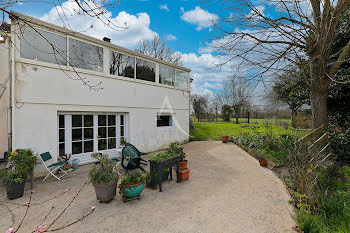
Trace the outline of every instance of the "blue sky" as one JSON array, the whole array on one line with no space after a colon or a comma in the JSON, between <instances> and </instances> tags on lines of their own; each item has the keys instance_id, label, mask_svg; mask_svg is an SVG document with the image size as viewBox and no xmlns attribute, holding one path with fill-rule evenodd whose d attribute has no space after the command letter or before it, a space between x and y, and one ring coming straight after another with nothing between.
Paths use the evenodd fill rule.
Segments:
<instances>
[{"instance_id":1,"label":"blue sky","mask_svg":"<svg viewBox=\"0 0 350 233\"><path fill-rule=\"evenodd\" d=\"M183 65L188 68L192 69L192 76L194 80L192 84L192 92L201 94L218 92L224 79L232 73L228 68L214 69L213 66L221 62L221 58L214 52L206 49L212 35L211 24L211 20L220 17L218 9L212 8L207 8L196 1L187 0L120 0L120 4L111 9L107 9L107 15L112 21L121 24L125 21L130 28L125 31L116 31L102 25L99 20L75 14L72 9L76 7L74 1L70 2L58 1L67 9L66 13L67 21L63 22L52 4L36 3L25 3L16 5L11 9L62 26L78 31L87 31L83 33L102 39L105 36L111 38L113 43L133 50L141 39L151 39L158 34L172 49L181 53L183 57ZM227 17L230 12L224 11L221 16ZM89 29L92 24L93 28Z\"/></svg>"}]
</instances>

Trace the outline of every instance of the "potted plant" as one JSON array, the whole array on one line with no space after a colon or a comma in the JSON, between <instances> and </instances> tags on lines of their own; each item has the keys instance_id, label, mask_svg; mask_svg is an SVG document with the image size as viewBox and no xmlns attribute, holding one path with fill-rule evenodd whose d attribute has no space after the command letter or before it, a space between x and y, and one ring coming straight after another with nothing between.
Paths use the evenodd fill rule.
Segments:
<instances>
[{"instance_id":1,"label":"potted plant","mask_svg":"<svg viewBox=\"0 0 350 233\"><path fill-rule=\"evenodd\" d=\"M5 184L8 199L13 199L18 198L23 196L26 179L25 175L20 171L14 168L8 168L10 169L3 170L0 174L0 176L1 182Z\"/></svg>"},{"instance_id":2,"label":"potted plant","mask_svg":"<svg viewBox=\"0 0 350 233\"><path fill-rule=\"evenodd\" d=\"M189 175L190 169L188 168L180 168L179 173L179 179L180 181L184 181L189 179Z\"/></svg>"},{"instance_id":3,"label":"potted plant","mask_svg":"<svg viewBox=\"0 0 350 233\"><path fill-rule=\"evenodd\" d=\"M143 176L140 172L136 172L133 174L129 174L123 178L120 184L119 185L120 190L119 193L126 199L128 199L139 198L144 188L144 183L147 176L147 175Z\"/></svg>"},{"instance_id":4,"label":"potted plant","mask_svg":"<svg viewBox=\"0 0 350 233\"><path fill-rule=\"evenodd\" d=\"M124 147L126 145L126 141L123 139L121 139L121 143L120 141L122 147Z\"/></svg>"},{"instance_id":5,"label":"potted plant","mask_svg":"<svg viewBox=\"0 0 350 233\"><path fill-rule=\"evenodd\" d=\"M16 149L11 152L8 158L10 163L10 167L6 170L1 173L0 177L2 182L5 184L7 192L8 199L13 199L23 196L26 179L33 172L37 159L32 150L28 149Z\"/></svg>"},{"instance_id":6,"label":"potted plant","mask_svg":"<svg viewBox=\"0 0 350 233\"><path fill-rule=\"evenodd\" d=\"M172 151L173 151L178 154L179 154L183 153L183 149L182 145L178 142L174 142L169 145L170 146L169 150Z\"/></svg>"},{"instance_id":7,"label":"potted plant","mask_svg":"<svg viewBox=\"0 0 350 233\"><path fill-rule=\"evenodd\" d=\"M97 199L101 202L108 202L114 198L116 194L116 189L119 176L118 175L115 169L116 163L109 158L107 154L98 153L94 153L90 156L98 160L98 164L93 166L89 173L89 178L93 185L95 189Z\"/></svg>"},{"instance_id":8,"label":"potted plant","mask_svg":"<svg viewBox=\"0 0 350 233\"><path fill-rule=\"evenodd\" d=\"M225 136L223 136L221 137L222 143L227 143L229 138L226 134Z\"/></svg>"}]
</instances>

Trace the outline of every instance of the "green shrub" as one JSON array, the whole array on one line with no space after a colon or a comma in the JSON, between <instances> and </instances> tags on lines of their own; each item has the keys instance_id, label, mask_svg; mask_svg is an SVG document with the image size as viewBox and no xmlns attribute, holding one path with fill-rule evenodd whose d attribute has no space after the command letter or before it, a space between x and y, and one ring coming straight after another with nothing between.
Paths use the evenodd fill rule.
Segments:
<instances>
[{"instance_id":1,"label":"green shrub","mask_svg":"<svg viewBox=\"0 0 350 233\"><path fill-rule=\"evenodd\" d=\"M303 213L298 213L297 219L298 221L299 226L302 231L306 233L319 233L324 232L323 220L320 216L316 215L311 215Z\"/></svg>"},{"instance_id":2,"label":"green shrub","mask_svg":"<svg viewBox=\"0 0 350 233\"><path fill-rule=\"evenodd\" d=\"M92 153L91 156L92 157L98 160L99 164L97 165L95 164L89 172L89 177L91 182L94 184L108 183L109 182L118 179L118 175L115 169L116 163L109 158L107 154L97 153Z\"/></svg>"},{"instance_id":3,"label":"green shrub","mask_svg":"<svg viewBox=\"0 0 350 233\"><path fill-rule=\"evenodd\" d=\"M345 117L339 114L333 114L335 115L329 117L329 122L328 126L329 130L329 139L332 145L332 148L334 152L337 156L338 161L342 164L350 164L350 124L349 120Z\"/></svg>"}]
</instances>

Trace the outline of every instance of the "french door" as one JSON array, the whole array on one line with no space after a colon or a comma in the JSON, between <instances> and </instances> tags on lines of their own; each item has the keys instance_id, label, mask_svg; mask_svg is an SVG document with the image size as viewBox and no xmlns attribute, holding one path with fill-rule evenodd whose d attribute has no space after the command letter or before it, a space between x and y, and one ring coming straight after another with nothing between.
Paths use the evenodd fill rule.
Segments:
<instances>
[{"instance_id":1,"label":"french door","mask_svg":"<svg viewBox=\"0 0 350 233\"><path fill-rule=\"evenodd\" d=\"M59 155L71 154L72 156L85 155L94 152L103 152L115 154L116 153L116 149L120 147L120 141L126 139L126 127L127 125L125 113L111 114L95 114L91 113L81 114L70 114L60 113L58 116L58 143Z\"/></svg>"}]
</instances>

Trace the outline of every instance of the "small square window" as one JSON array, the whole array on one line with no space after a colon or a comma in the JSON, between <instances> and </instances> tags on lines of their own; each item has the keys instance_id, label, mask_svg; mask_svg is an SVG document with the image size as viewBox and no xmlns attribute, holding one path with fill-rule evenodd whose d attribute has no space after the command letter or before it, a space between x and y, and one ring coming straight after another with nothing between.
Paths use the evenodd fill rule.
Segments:
<instances>
[{"instance_id":1,"label":"small square window","mask_svg":"<svg viewBox=\"0 0 350 233\"><path fill-rule=\"evenodd\" d=\"M168 127L172 126L172 116L170 115L158 115L157 118L157 127Z\"/></svg>"}]
</instances>

